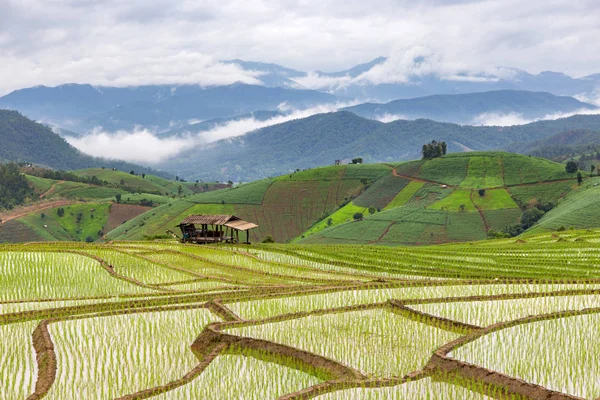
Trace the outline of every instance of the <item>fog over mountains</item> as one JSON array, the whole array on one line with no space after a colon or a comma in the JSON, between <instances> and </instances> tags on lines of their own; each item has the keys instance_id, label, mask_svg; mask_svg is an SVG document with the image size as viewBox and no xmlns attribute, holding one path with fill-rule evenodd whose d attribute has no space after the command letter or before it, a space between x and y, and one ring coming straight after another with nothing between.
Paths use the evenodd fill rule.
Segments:
<instances>
[{"instance_id":1,"label":"fog over mountains","mask_svg":"<svg viewBox=\"0 0 600 400\"><path fill-rule=\"evenodd\" d=\"M229 159L230 168L243 165L253 170L245 174L234 174L239 179L256 178L272 172L284 173L296 165L292 158L268 168L246 163L245 156L257 158L255 152L241 151L245 143L259 143L263 149L274 132L291 140L290 131L300 141L333 134L337 129L324 128L317 133L311 116L343 110L376 122L426 119L437 122L481 126L508 126L566 117L577 114L598 114L599 110L596 104L600 85L600 74L577 78L555 72L544 72L534 75L520 70L500 67L484 73L463 72L446 74L428 68L429 59L419 56L411 60L410 69L403 65L403 76L398 76L391 58L382 57L338 72L302 71L275 64L234 59L219 62L244 71L256 77L257 84L241 83L217 86L202 86L194 84L151 85L116 87L81 84L65 84L54 87L38 86L14 91L0 98L0 108L17 110L29 118L47 124L83 153L161 167L172 173L189 175L194 172L185 164L199 162L194 153L209 155L212 144L220 140L241 139L216 145L225 153L237 154L241 159ZM384 161L357 137L368 136L363 129L352 126L352 119L338 118L356 137L339 145L345 149L340 158L363 155L372 161ZM329 161L329 155L312 159L300 145L294 144L296 156L302 165L310 166ZM409 124L413 137L423 140L436 133L429 131L433 124ZM207 168L219 180L232 175ZM517 140L513 137L496 143L496 149ZM411 149L403 152L401 158L416 156L418 152ZM454 150L466 150L464 136ZM252 138L265 137L260 140L244 138L251 131ZM326 141L339 140L335 135ZM385 160L393 156L386 153Z\"/></svg>"}]
</instances>

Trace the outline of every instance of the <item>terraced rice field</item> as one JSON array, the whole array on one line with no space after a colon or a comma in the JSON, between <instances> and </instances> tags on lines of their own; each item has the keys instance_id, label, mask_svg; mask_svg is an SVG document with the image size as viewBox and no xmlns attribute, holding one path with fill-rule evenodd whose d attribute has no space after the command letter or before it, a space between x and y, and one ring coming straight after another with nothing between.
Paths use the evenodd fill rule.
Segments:
<instances>
[{"instance_id":1,"label":"terraced rice field","mask_svg":"<svg viewBox=\"0 0 600 400\"><path fill-rule=\"evenodd\" d=\"M168 242L114 242L107 244L43 243L0 246L0 399L9 399L253 399L596 399L600 396L599 373L600 349L595 338L600 322L600 231L567 231L560 235L542 234L518 241L511 239L415 248L339 245L309 245L197 246Z\"/></svg>"}]
</instances>

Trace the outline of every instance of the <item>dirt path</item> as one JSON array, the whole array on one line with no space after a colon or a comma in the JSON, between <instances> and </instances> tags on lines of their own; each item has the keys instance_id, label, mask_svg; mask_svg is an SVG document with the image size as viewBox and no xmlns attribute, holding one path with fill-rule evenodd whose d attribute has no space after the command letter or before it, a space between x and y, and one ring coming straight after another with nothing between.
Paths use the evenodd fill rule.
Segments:
<instances>
[{"instance_id":1,"label":"dirt path","mask_svg":"<svg viewBox=\"0 0 600 400\"><path fill-rule=\"evenodd\" d=\"M30 214L36 212L52 208L71 205L80 203L82 203L78 201L66 200L58 200L49 202L41 203L25 207L21 207L7 212L0 213L0 219L2 224L13 219L19 218Z\"/></svg>"},{"instance_id":2,"label":"dirt path","mask_svg":"<svg viewBox=\"0 0 600 400\"><path fill-rule=\"evenodd\" d=\"M55 183L51 185L51 187L45 192L41 194L40 194L39 198L41 199L53 193L57 184L61 184L65 182L66 181L62 180L60 181Z\"/></svg>"},{"instance_id":3,"label":"dirt path","mask_svg":"<svg viewBox=\"0 0 600 400\"><path fill-rule=\"evenodd\" d=\"M470 199L472 203L479 213L484 223L486 233L490 228L488 224L482 209L473 201L473 197L474 193L477 193L475 191L471 191L470 195Z\"/></svg>"},{"instance_id":4,"label":"dirt path","mask_svg":"<svg viewBox=\"0 0 600 400\"><path fill-rule=\"evenodd\" d=\"M446 184L439 182L429 180L407 175L399 174L396 169L397 168L392 168L392 174L393 176L407 179L418 182L428 183L438 185L444 185L449 188L456 188L455 186Z\"/></svg>"}]
</instances>

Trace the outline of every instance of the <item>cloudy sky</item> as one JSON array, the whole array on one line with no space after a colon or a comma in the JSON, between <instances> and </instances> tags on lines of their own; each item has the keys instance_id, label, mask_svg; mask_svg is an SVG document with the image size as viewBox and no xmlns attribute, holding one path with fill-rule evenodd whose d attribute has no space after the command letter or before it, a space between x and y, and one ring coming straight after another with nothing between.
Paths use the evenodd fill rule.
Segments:
<instances>
[{"instance_id":1,"label":"cloudy sky","mask_svg":"<svg viewBox=\"0 0 600 400\"><path fill-rule=\"evenodd\" d=\"M257 76L231 65L220 65L217 60L236 58L277 63L303 70L341 70L381 55L393 57L394 65L388 66L389 73L402 76L407 54L428 55L435 61L429 68L447 73L460 70L489 71L498 65L521 68L535 73L548 69L580 76L600 71L600 3L596 0L369 0L285 0L273 1L251 0L0 0L0 94L19 88L40 84L55 85L69 82L117 85L194 82L206 85L238 82L257 83Z\"/></svg>"}]
</instances>

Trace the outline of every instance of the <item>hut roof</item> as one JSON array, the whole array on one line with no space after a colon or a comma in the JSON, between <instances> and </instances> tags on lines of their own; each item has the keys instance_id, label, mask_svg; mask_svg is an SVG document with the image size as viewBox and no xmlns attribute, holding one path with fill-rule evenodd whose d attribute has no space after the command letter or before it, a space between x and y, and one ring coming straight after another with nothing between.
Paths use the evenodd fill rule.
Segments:
<instances>
[{"instance_id":1,"label":"hut roof","mask_svg":"<svg viewBox=\"0 0 600 400\"><path fill-rule=\"evenodd\" d=\"M199 225L220 225L229 227L236 230L246 231L258 227L258 225L253 223L242 220L238 217L233 215L213 214L207 214L205 215L190 215L181 221L180 225L198 224Z\"/></svg>"},{"instance_id":2,"label":"hut roof","mask_svg":"<svg viewBox=\"0 0 600 400\"><path fill-rule=\"evenodd\" d=\"M256 224L252 223L241 220L236 220L238 221L232 221L225 224L225 226L232 228L236 230L246 231L250 229L256 228L259 226Z\"/></svg>"},{"instance_id":3,"label":"hut roof","mask_svg":"<svg viewBox=\"0 0 600 400\"><path fill-rule=\"evenodd\" d=\"M225 225L227 222L240 220L241 219L233 215L213 214L207 214L203 215L190 215L180 222L181 225L190 224L197 224L220 225Z\"/></svg>"}]
</instances>

